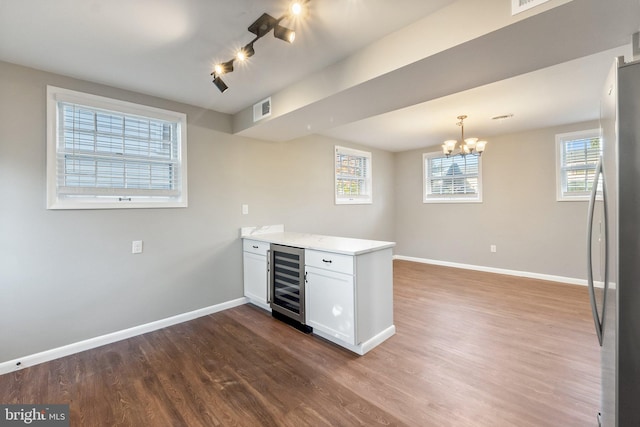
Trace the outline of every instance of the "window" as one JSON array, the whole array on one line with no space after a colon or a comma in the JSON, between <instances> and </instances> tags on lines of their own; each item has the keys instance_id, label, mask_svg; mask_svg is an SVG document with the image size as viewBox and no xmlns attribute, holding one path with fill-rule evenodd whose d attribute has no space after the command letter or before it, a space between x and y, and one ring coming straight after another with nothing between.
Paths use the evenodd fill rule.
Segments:
<instances>
[{"instance_id":1,"label":"window","mask_svg":"<svg viewBox=\"0 0 640 427\"><path fill-rule=\"evenodd\" d=\"M482 202L481 163L481 157L472 155L447 157L440 153L424 153L423 158L424 180L423 203L436 202Z\"/></svg>"},{"instance_id":2,"label":"window","mask_svg":"<svg viewBox=\"0 0 640 427\"><path fill-rule=\"evenodd\" d=\"M599 129L560 134L556 135L557 183L557 201L588 200L590 193L595 171L601 152Z\"/></svg>"},{"instance_id":3,"label":"window","mask_svg":"<svg viewBox=\"0 0 640 427\"><path fill-rule=\"evenodd\" d=\"M47 92L47 204L49 209L69 209L187 207L186 116L183 114L106 98L49 86Z\"/></svg>"},{"instance_id":4,"label":"window","mask_svg":"<svg viewBox=\"0 0 640 427\"><path fill-rule=\"evenodd\" d=\"M372 203L372 178L371 153L337 146L335 148L335 204L365 204Z\"/></svg>"}]
</instances>

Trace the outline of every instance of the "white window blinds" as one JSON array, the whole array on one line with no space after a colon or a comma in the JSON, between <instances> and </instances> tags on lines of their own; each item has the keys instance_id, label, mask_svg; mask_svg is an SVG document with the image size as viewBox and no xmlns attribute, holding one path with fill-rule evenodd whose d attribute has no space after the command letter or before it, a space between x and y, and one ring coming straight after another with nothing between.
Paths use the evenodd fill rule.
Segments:
<instances>
[{"instance_id":1,"label":"white window blinds","mask_svg":"<svg viewBox=\"0 0 640 427\"><path fill-rule=\"evenodd\" d=\"M337 146L335 148L335 196L336 204L359 204L372 203L371 153Z\"/></svg>"},{"instance_id":2,"label":"white window blinds","mask_svg":"<svg viewBox=\"0 0 640 427\"><path fill-rule=\"evenodd\" d=\"M176 133L177 124L168 122L127 116L120 114L92 109L78 105L60 102L58 106L59 114L58 185L60 193L67 194L89 193L94 194L113 194L114 191L124 196L151 192L155 194L171 196L177 194L176 186L179 175L178 139Z\"/></svg>"},{"instance_id":3,"label":"white window blinds","mask_svg":"<svg viewBox=\"0 0 640 427\"><path fill-rule=\"evenodd\" d=\"M439 153L424 153L423 157L424 175L424 202L479 201L481 201L481 157L472 155L447 157Z\"/></svg>"},{"instance_id":4,"label":"white window blinds","mask_svg":"<svg viewBox=\"0 0 640 427\"><path fill-rule=\"evenodd\" d=\"M596 166L601 154L599 131L596 129L585 131L568 133L556 135L558 174L557 185L557 200L587 200L590 193Z\"/></svg>"},{"instance_id":5,"label":"white window blinds","mask_svg":"<svg viewBox=\"0 0 640 427\"><path fill-rule=\"evenodd\" d=\"M106 102L101 98L75 93L70 98L64 89L62 94L51 100L56 119L54 124L55 136L48 153L52 158L49 163L54 170L49 171L50 186L55 189L55 195L51 190L49 205L54 208L83 208L82 203L87 203L94 207L121 207L186 206L186 174L184 158L184 116L159 114L155 109L139 106L132 107L126 103L109 100L109 108L101 107Z\"/></svg>"}]
</instances>

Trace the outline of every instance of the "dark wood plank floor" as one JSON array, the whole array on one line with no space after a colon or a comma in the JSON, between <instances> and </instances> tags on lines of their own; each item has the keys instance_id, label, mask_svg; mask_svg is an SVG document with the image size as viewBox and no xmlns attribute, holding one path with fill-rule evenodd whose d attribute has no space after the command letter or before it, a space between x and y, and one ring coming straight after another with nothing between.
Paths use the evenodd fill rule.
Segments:
<instances>
[{"instance_id":1,"label":"dark wood plank floor","mask_svg":"<svg viewBox=\"0 0 640 427\"><path fill-rule=\"evenodd\" d=\"M120 342L0 376L0 403L70 403L71 426L364 426L387 425L428 426L594 426L599 397L599 352L589 309L587 288L534 280L398 261L394 263L395 322L398 334L362 358L312 335L304 335L249 304Z\"/></svg>"}]
</instances>

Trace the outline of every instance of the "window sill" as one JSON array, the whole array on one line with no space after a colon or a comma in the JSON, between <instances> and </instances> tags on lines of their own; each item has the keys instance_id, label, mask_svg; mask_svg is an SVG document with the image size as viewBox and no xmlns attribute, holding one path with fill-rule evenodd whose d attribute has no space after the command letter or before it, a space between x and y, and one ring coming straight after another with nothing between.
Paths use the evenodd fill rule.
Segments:
<instances>
[{"instance_id":1,"label":"window sill","mask_svg":"<svg viewBox=\"0 0 640 427\"><path fill-rule=\"evenodd\" d=\"M437 204L450 203L454 204L465 203L483 203L482 199L447 199L443 198L441 199L423 199L423 203L426 204Z\"/></svg>"}]
</instances>

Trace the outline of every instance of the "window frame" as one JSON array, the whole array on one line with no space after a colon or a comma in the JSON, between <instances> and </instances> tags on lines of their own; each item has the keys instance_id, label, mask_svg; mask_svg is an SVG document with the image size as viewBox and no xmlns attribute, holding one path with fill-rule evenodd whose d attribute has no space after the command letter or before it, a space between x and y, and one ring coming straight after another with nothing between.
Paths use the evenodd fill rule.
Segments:
<instances>
[{"instance_id":1,"label":"window frame","mask_svg":"<svg viewBox=\"0 0 640 427\"><path fill-rule=\"evenodd\" d=\"M477 176L478 184L477 183L478 191L472 196L451 194L447 195L430 196L430 173L428 164L428 160L439 158L444 158L448 157L441 152L428 152L422 154L422 159L423 173L422 178L423 184L422 195L423 203L482 203L483 199L482 182L482 156L475 156L478 161L478 172ZM467 156L471 156L469 153Z\"/></svg>"},{"instance_id":2,"label":"window frame","mask_svg":"<svg viewBox=\"0 0 640 427\"><path fill-rule=\"evenodd\" d=\"M370 152L335 145L334 150L333 162L334 166L334 187L335 205L372 204L373 200L372 159L372 153ZM338 168L337 157L339 154L363 158L367 164L365 169L367 175L363 178L364 182L364 186L367 194L344 196L338 194L338 182L340 179L340 175L338 172Z\"/></svg>"},{"instance_id":3,"label":"window frame","mask_svg":"<svg viewBox=\"0 0 640 427\"><path fill-rule=\"evenodd\" d=\"M46 165L47 187L47 209L116 209L139 208L169 208L188 207L187 150L187 121L186 114L67 89L47 85L47 161ZM79 105L92 110L101 110L129 117L167 121L176 124L177 148L177 187L175 196L159 195L154 190L136 189L125 190L117 187L103 187L112 189L107 196L103 191L97 191L93 194L85 190L83 196L62 194L58 185L59 167L64 164L58 161L60 113L59 106L61 102Z\"/></svg>"},{"instance_id":4,"label":"window frame","mask_svg":"<svg viewBox=\"0 0 640 427\"><path fill-rule=\"evenodd\" d=\"M602 141L600 129L596 128L570 132L555 134L556 146L556 201L588 201L590 197L590 191L586 191L582 193L572 195L566 191L566 184L565 171L569 169L564 166L564 145L568 142L583 139L588 139L597 138ZM574 168L577 169L596 169L597 161L592 168ZM600 146L600 155L602 152L602 146Z\"/></svg>"}]
</instances>

